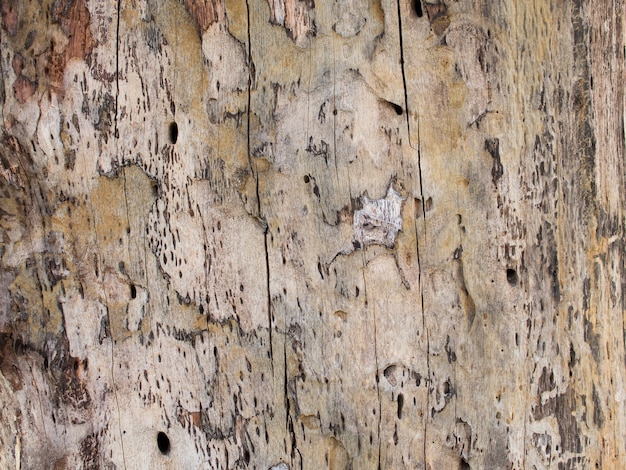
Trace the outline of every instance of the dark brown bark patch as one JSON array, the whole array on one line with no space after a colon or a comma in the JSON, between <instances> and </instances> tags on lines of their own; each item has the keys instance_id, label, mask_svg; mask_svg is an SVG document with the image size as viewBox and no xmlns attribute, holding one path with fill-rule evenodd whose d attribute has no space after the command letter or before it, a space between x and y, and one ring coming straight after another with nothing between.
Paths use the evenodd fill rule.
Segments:
<instances>
[{"instance_id":1,"label":"dark brown bark patch","mask_svg":"<svg viewBox=\"0 0 626 470\"><path fill-rule=\"evenodd\" d=\"M578 453L582 452L582 447L576 412L577 406L576 402L577 397L574 391L569 387L565 392L547 400L546 402L533 408L533 419L540 420L549 416L554 416L557 420L561 442L561 446L558 450L561 454L569 452L574 453ZM585 397L582 395L583 402Z\"/></svg>"},{"instance_id":2,"label":"dark brown bark patch","mask_svg":"<svg viewBox=\"0 0 626 470\"><path fill-rule=\"evenodd\" d=\"M492 173L492 179L494 186L498 187L497 186L499 180L502 176L504 171L499 152L499 139L497 138L486 139L484 145L485 149L491 156L493 160Z\"/></svg>"},{"instance_id":3,"label":"dark brown bark patch","mask_svg":"<svg viewBox=\"0 0 626 470\"><path fill-rule=\"evenodd\" d=\"M99 441L98 437L94 434L90 434L83 439L80 444L80 453L82 460L83 468L85 469L96 470L100 468L99 462L100 448Z\"/></svg>"}]
</instances>

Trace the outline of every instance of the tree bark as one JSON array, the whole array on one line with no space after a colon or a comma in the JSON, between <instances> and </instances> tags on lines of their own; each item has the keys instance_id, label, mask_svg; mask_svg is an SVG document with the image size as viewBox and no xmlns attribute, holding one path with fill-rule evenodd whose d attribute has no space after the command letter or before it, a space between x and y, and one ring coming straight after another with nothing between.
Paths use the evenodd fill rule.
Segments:
<instances>
[{"instance_id":1,"label":"tree bark","mask_svg":"<svg viewBox=\"0 0 626 470\"><path fill-rule=\"evenodd\" d=\"M0 468L256 468L261 469L622 468L626 459L626 316L624 96L624 1L457 1L167 0L2 0L1 58L0 301Z\"/></svg>"}]
</instances>

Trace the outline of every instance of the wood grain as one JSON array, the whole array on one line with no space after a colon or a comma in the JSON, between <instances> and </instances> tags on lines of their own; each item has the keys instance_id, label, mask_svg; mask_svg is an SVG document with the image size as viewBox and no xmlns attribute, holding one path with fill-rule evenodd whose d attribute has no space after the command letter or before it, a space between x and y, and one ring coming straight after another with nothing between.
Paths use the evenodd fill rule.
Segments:
<instances>
[{"instance_id":1,"label":"wood grain","mask_svg":"<svg viewBox=\"0 0 626 470\"><path fill-rule=\"evenodd\" d=\"M1 2L0 174L0 468L332 468L622 468L625 460L626 308L624 121L624 1L370 1L310 2L297 0L197 1L31 0Z\"/></svg>"}]
</instances>

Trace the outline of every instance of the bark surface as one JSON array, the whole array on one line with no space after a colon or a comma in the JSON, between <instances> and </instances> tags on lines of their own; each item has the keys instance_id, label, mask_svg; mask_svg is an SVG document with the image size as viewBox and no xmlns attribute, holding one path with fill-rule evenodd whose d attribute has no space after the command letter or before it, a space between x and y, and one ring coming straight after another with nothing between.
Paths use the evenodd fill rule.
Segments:
<instances>
[{"instance_id":1,"label":"bark surface","mask_svg":"<svg viewBox=\"0 0 626 470\"><path fill-rule=\"evenodd\" d=\"M271 0L1 0L0 5L0 237L0 468L244 468L271 469L623 468L626 457L626 308L624 94L626 44L624 0L577 1Z\"/></svg>"}]
</instances>

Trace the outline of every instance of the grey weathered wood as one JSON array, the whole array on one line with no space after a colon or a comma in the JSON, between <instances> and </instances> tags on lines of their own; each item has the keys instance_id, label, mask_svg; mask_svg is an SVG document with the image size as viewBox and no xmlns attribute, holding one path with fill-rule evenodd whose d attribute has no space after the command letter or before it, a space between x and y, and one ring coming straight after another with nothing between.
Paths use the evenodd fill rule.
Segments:
<instances>
[{"instance_id":1,"label":"grey weathered wood","mask_svg":"<svg viewBox=\"0 0 626 470\"><path fill-rule=\"evenodd\" d=\"M3 0L0 4L1 229L0 304L0 467L5 468L493 468L623 468L626 457L625 247L624 90L624 2L452 1L313 2L296 0L198 1Z\"/></svg>"}]
</instances>

